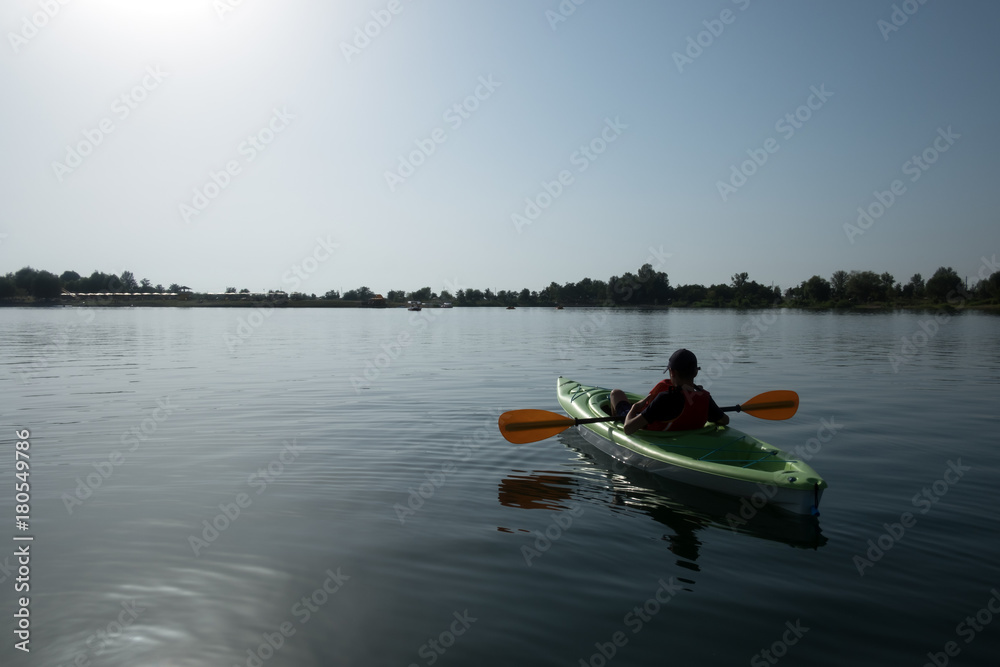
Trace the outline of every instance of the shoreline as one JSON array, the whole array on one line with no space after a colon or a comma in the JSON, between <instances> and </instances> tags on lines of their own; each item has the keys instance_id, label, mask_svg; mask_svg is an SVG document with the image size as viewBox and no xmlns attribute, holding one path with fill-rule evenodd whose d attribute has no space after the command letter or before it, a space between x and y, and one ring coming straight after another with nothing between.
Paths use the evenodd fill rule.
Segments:
<instances>
[{"instance_id":1,"label":"shoreline","mask_svg":"<svg viewBox=\"0 0 1000 667\"><path fill-rule=\"evenodd\" d=\"M407 303L394 303L380 307L371 307L360 301L349 301L316 299L271 301L266 299L212 300L194 298L162 300L158 297L117 297L93 303L81 302L75 299L36 300L30 297L0 300L0 308L20 307L27 308L56 308L60 307L81 308L299 308L387 310L407 309ZM873 304L841 305L800 305L788 304L764 306L666 305L581 304L560 306L565 309L676 310L789 310L821 312L959 311L964 310L974 310L986 312L1000 312L1000 304L986 303L976 303L953 305L946 303L900 304L877 303ZM481 308L509 309L508 304L490 303L479 305L458 305L443 307L439 304L423 304L424 309ZM557 305L518 305L514 309L558 309Z\"/></svg>"}]
</instances>

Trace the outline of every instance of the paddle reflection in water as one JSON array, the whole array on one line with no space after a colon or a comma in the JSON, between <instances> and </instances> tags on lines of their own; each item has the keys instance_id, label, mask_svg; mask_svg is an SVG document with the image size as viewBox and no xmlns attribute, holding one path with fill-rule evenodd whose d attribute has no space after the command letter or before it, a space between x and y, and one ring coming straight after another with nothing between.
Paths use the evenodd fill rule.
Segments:
<instances>
[{"instance_id":1,"label":"paddle reflection in water","mask_svg":"<svg viewBox=\"0 0 1000 667\"><path fill-rule=\"evenodd\" d=\"M499 500L502 506L526 509L539 509L562 510L570 509L570 501L573 497L573 490L578 484L572 477L556 472L545 474L540 472L523 475L512 475L500 481ZM527 472L514 470L513 473L522 473Z\"/></svg>"}]
</instances>

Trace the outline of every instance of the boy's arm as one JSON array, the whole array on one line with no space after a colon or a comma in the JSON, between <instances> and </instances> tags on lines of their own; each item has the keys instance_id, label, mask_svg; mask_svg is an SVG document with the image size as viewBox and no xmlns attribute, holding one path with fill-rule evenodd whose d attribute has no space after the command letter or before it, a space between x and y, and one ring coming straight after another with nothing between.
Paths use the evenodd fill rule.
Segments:
<instances>
[{"instance_id":1,"label":"boy's arm","mask_svg":"<svg viewBox=\"0 0 1000 667\"><path fill-rule=\"evenodd\" d=\"M715 399L710 398L710 403L708 413L708 420L722 426L728 425L730 420L727 414L721 410L714 400Z\"/></svg>"},{"instance_id":2,"label":"boy's arm","mask_svg":"<svg viewBox=\"0 0 1000 667\"><path fill-rule=\"evenodd\" d=\"M625 434L630 435L636 431L641 429L646 426L648 422L642 413L645 409L645 405L648 400L648 398L634 404L626 417L623 427Z\"/></svg>"},{"instance_id":3,"label":"boy's arm","mask_svg":"<svg viewBox=\"0 0 1000 667\"><path fill-rule=\"evenodd\" d=\"M685 406L685 401L681 392L677 391L659 393L651 402L647 399L633 406L626 418L624 428L625 434L631 434L652 422L668 422L677 418L682 412ZM642 404L649 403L648 407Z\"/></svg>"}]
</instances>

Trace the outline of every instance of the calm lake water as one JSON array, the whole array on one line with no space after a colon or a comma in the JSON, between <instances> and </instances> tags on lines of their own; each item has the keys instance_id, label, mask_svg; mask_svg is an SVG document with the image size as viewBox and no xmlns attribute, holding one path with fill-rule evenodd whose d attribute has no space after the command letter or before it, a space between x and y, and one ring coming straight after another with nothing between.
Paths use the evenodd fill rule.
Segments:
<instances>
[{"instance_id":1,"label":"calm lake water","mask_svg":"<svg viewBox=\"0 0 1000 667\"><path fill-rule=\"evenodd\" d=\"M1000 649L1000 437L1000 317L973 312L844 314L755 311L452 310L38 309L0 309L1 507L8 546L0 552L4 628L0 664L132 666L631 665L996 665ZM601 456L574 429L539 443L515 446L501 439L495 421L502 411L529 407L557 411L556 376L643 392L660 379L670 352L684 345L699 354L702 379L722 406L740 403L766 390L793 389L802 397L798 415L782 423L733 414L733 425L777 446L798 452L830 483L816 520L751 509L732 498L649 479ZM30 543L30 654L15 649L17 559L13 550ZM15 529L15 430L30 430L30 527Z\"/></svg>"}]
</instances>

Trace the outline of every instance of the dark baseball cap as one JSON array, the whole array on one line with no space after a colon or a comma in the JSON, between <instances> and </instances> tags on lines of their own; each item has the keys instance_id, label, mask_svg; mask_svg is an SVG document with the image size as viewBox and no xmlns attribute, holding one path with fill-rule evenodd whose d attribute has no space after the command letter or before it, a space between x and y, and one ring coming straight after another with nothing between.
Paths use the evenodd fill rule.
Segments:
<instances>
[{"instance_id":1,"label":"dark baseball cap","mask_svg":"<svg viewBox=\"0 0 1000 667\"><path fill-rule=\"evenodd\" d=\"M697 363L697 359L694 353L687 349L681 348L674 352L670 357L668 361L667 372L671 369L684 376L693 377L700 368Z\"/></svg>"}]
</instances>

